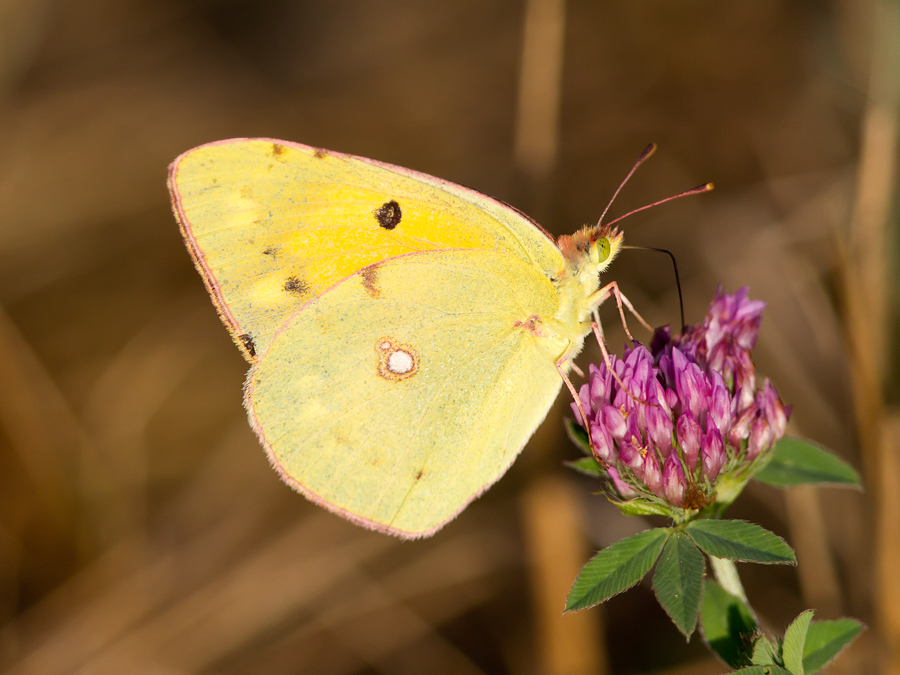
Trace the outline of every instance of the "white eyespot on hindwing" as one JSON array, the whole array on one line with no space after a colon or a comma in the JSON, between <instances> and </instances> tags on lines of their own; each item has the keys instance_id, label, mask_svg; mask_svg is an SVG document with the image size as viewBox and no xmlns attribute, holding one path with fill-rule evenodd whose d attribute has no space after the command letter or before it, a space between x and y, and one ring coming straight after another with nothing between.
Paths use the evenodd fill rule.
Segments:
<instances>
[{"instance_id":1,"label":"white eyespot on hindwing","mask_svg":"<svg viewBox=\"0 0 900 675\"><path fill-rule=\"evenodd\" d=\"M410 345L400 343L390 337L382 337L376 342L375 349L378 356L377 374L387 380L397 382L411 377L419 371L419 356L416 350Z\"/></svg>"}]
</instances>

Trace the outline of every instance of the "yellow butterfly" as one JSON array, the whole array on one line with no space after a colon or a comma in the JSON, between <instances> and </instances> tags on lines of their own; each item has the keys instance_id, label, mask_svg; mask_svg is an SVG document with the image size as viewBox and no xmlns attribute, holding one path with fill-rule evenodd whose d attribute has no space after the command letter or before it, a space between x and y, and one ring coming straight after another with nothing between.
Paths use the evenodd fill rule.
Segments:
<instances>
[{"instance_id":1,"label":"yellow butterfly","mask_svg":"<svg viewBox=\"0 0 900 675\"><path fill-rule=\"evenodd\" d=\"M282 479L314 502L362 526L405 538L425 537L437 531L504 474L550 408L591 327L591 313L616 287L600 288L599 275L619 252L623 236L613 227L598 224L557 240L516 209L475 191L418 172L367 159L272 139L232 139L200 146L181 155L170 165L169 186L174 210L188 248L225 325L252 366L245 383L245 403L252 426Z\"/></svg>"}]
</instances>

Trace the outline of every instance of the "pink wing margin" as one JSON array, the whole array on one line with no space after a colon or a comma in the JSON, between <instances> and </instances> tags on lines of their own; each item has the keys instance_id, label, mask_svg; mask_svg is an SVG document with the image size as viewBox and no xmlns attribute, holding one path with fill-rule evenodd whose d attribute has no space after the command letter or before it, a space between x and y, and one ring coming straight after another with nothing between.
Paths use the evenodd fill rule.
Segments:
<instances>
[{"instance_id":1,"label":"pink wing margin","mask_svg":"<svg viewBox=\"0 0 900 675\"><path fill-rule=\"evenodd\" d=\"M172 207L174 213L187 248L195 267L199 273L219 315L235 342L249 362L253 363L255 359L241 339L242 331L236 319L230 310L222 294L219 286L212 271L207 264L205 257L194 234L191 224L184 211L181 193L178 186L177 176L181 161L196 150L205 146L224 144L231 141L220 141L195 148L179 155L168 167L168 177L167 181Z\"/></svg>"},{"instance_id":2,"label":"pink wing margin","mask_svg":"<svg viewBox=\"0 0 900 675\"><path fill-rule=\"evenodd\" d=\"M256 355L251 353L242 338L245 332L229 308L213 272L206 263L205 257L193 232L192 226L184 211L181 192L178 185L178 173L182 160L199 149L216 146L250 142L262 142L288 147L311 154L321 153L344 160L361 162L420 182L434 184L470 203L480 199L488 199L529 223L546 237L558 249L558 241L540 225L527 215L507 203L473 189L417 171L367 158L323 149L298 143L265 137L255 138L240 137L211 142L196 147L181 154L169 165L167 182L174 214L194 264L201 276L219 315L237 345L250 363L256 362Z\"/></svg>"},{"instance_id":3,"label":"pink wing margin","mask_svg":"<svg viewBox=\"0 0 900 675\"><path fill-rule=\"evenodd\" d=\"M314 146L265 137L238 137L203 144L181 154L169 165L167 182L174 214L194 264L201 276L220 317L236 343L252 365L258 357L250 353L241 338L243 331L226 303L214 274L208 265L184 210L177 177L181 162L185 157L202 148L248 142L265 142L288 147L309 153L323 153L336 158L365 163L408 178L438 186L466 201L472 202L479 199L489 199L532 225L558 248L557 240L539 224L530 217L511 205L481 192L422 172L364 157L322 149ZM244 386L244 403L248 413L249 422L264 448L270 464L286 484L315 504L361 527L407 540L415 540L431 536L455 518L473 501L479 497L507 472L524 447L520 447L494 479L484 485L459 507L450 517L430 530L419 532L409 532L367 519L330 503L298 482L284 470L271 449L261 425L253 412L252 403L251 369ZM302 311L310 303L306 303L296 311ZM534 426L536 430L543 419ZM368 267L384 262L379 261ZM354 273L358 274L369 267Z\"/></svg>"},{"instance_id":4,"label":"pink wing margin","mask_svg":"<svg viewBox=\"0 0 900 675\"><path fill-rule=\"evenodd\" d=\"M420 532L410 532L364 518L329 502L307 488L287 473L275 455L266 437L263 426L256 417L252 403L253 388L251 383L255 365L248 373L244 386L244 406L247 411L249 424L257 436L266 454L270 465L278 474L283 482L314 504L363 528L407 540L416 540L430 537L453 520L475 500L483 494L507 473L524 448L527 442L518 448L506 466L501 469L493 479L483 485L474 493L449 517L433 528ZM550 407L528 435L529 440L536 429L544 422ZM312 298L297 310L294 315L302 311L317 298ZM369 268L364 269L332 286L330 290ZM417 253L409 253L405 256L417 255ZM374 263L370 268L381 263ZM282 328L275 335L281 332Z\"/></svg>"}]
</instances>

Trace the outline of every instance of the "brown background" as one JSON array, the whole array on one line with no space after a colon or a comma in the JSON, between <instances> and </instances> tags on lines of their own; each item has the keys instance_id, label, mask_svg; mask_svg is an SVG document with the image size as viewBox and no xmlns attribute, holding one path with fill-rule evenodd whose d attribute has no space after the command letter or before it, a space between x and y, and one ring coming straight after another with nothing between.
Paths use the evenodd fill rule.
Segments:
<instances>
[{"instance_id":1,"label":"brown background","mask_svg":"<svg viewBox=\"0 0 900 675\"><path fill-rule=\"evenodd\" d=\"M798 551L799 568L740 567L753 605L774 632L808 606L825 618L854 615L871 627L832 672L900 672L897 569L900 508L894 495L900 478L893 356L895 162L900 21L892 2L757 0L752 2L571 0L566 4L561 86L519 98L525 3L513 0L258 2L247 0L3 0L0 14L0 666L21 673L349 673L724 672L695 637L686 645L644 584L598 609L561 617L566 588L590 552L649 525L620 515L560 462L578 455L562 434L563 399L508 475L435 538L408 544L358 529L310 505L279 482L247 426L240 395L245 364L220 324L184 249L164 190L166 166L178 153L204 142L234 136L272 136L396 163L470 186L519 206L559 235L595 220L642 148L651 140L662 148L628 185L611 212L616 215L707 180L718 189L630 218L624 226L629 243L670 248L680 260L688 322L699 321L719 282L768 302L755 362L794 407L791 430L825 443L866 475L867 491L750 489L732 511L783 534ZM658 254L627 252L609 272L652 323L678 322L677 298L670 266ZM556 149L543 165L515 152L516 139L540 139L540 128L516 127L519 114L559 95L560 117L548 140Z\"/></svg>"}]
</instances>

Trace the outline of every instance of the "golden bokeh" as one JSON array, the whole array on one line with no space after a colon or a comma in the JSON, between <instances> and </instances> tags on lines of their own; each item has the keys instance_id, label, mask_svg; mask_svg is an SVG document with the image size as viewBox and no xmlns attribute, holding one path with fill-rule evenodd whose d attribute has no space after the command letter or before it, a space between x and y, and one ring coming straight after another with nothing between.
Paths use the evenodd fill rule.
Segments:
<instances>
[{"instance_id":1,"label":"golden bokeh","mask_svg":"<svg viewBox=\"0 0 900 675\"><path fill-rule=\"evenodd\" d=\"M755 363L793 407L790 430L825 444L864 473L867 491L750 488L730 513L777 531L798 550L797 569L741 565L749 597L765 625L778 632L804 608L816 608L819 618L858 617L870 627L829 672L900 674L900 417L898 413L896 227L900 20L892 0L712 2L548 0L316 1L183 0L1 0L0 25L0 669L13 673L724 673L695 635L687 646L643 584L598 609L562 616L566 589L591 552L648 525L619 515L589 482L561 466L579 453L562 432L563 397L508 475L433 539L406 543L360 529L313 506L277 480L247 423L240 396L246 364L217 318L171 215L165 183L168 162L194 145L235 136L282 138L405 166L478 189L530 213L557 235L595 221L642 149L652 140L661 148L627 185L609 214L614 216L710 180L717 190L641 213L623 222L627 243L671 249L679 260L688 323L700 320L719 283L767 302ZM625 251L609 272L651 324L678 323L678 299L670 263L660 254ZM623 343L613 308L603 307L612 348Z\"/></svg>"}]
</instances>

